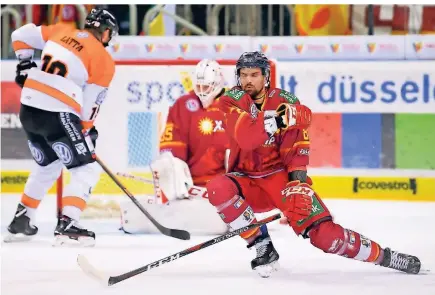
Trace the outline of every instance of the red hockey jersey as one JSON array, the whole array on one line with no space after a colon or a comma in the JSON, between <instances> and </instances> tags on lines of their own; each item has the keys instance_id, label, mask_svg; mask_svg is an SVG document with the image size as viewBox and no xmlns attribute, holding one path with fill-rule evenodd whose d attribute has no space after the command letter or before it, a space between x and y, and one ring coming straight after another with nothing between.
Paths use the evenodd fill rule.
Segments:
<instances>
[{"instance_id":1,"label":"red hockey jersey","mask_svg":"<svg viewBox=\"0 0 435 295\"><path fill-rule=\"evenodd\" d=\"M206 109L203 108L199 99L193 91L188 94L180 97L170 109L165 129L160 142L160 151L171 151L174 156L185 161L188 165L195 185L203 185L217 175L225 173L225 152L229 145L228 137L225 132L224 114L218 108L218 99Z\"/></svg>"},{"instance_id":2,"label":"red hockey jersey","mask_svg":"<svg viewBox=\"0 0 435 295\"><path fill-rule=\"evenodd\" d=\"M274 111L282 103L300 104L299 100L292 94L284 90L277 88L268 89L263 103L260 109L256 106L250 96L238 87L235 87L228 91L220 98L219 107L225 114L226 120L226 129L230 139L230 154L228 166L228 172L239 172L244 173L253 177L261 177L282 170L286 170L290 172L294 170L305 170L309 162L309 139L307 130L289 128L285 130L279 130L271 137L266 133L264 125L264 119L265 111Z\"/></svg>"}]
</instances>

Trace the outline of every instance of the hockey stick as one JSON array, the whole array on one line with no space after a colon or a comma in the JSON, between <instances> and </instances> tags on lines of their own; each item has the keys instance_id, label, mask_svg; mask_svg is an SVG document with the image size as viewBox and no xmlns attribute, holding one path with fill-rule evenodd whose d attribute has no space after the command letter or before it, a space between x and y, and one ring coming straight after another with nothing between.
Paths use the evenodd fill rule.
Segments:
<instances>
[{"instance_id":1,"label":"hockey stick","mask_svg":"<svg viewBox=\"0 0 435 295\"><path fill-rule=\"evenodd\" d=\"M123 274L116 276L108 276L91 265L85 256L80 254L77 259L78 264L85 273L98 280L104 284L110 286L140 274L154 268L156 268L162 265L173 261L205 248L211 246L247 231L281 218L281 214L276 214L274 215L249 225L228 233L189 248L146 265Z\"/></svg>"},{"instance_id":2,"label":"hockey stick","mask_svg":"<svg viewBox=\"0 0 435 295\"><path fill-rule=\"evenodd\" d=\"M139 209L153 224L162 234L173 237L179 239L186 240L190 240L190 233L184 230L172 229L166 227L162 225L151 216L148 212L139 202L128 190L117 178L97 156L96 160L103 169L116 184L132 201Z\"/></svg>"},{"instance_id":3,"label":"hockey stick","mask_svg":"<svg viewBox=\"0 0 435 295\"><path fill-rule=\"evenodd\" d=\"M127 178L141 182L149 184L154 184L154 181L150 179L145 178L140 176L133 175L128 173L118 172L116 172L116 175L119 176L126 178Z\"/></svg>"},{"instance_id":4,"label":"hockey stick","mask_svg":"<svg viewBox=\"0 0 435 295\"><path fill-rule=\"evenodd\" d=\"M154 181L143 177L130 174L129 173L117 172L116 175L126 178L145 183L150 184L156 185ZM194 185L189 187L189 195L190 197L195 196L199 196L204 197L204 196L207 192L206 188L204 187L196 186Z\"/></svg>"}]
</instances>

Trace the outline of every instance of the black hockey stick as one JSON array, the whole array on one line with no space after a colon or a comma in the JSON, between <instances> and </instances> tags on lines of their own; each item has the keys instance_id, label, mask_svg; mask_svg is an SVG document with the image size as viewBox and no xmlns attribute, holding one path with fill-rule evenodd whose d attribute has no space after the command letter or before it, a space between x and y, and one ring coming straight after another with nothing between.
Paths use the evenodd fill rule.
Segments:
<instances>
[{"instance_id":1,"label":"black hockey stick","mask_svg":"<svg viewBox=\"0 0 435 295\"><path fill-rule=\"evenodd\" d=\"M98 270L89 263L85 256L81 255L78 256L77 261L81 269L87 274L98 280L104 284L110 286L140 274L154 268L156 268L162 265L173 261L205 248L211 246L247 231L281 218L281 214L276 214L272 216L234 231L228 233L189 248L151 263L139 268L117 276L109 276Z\"/></svg>"},{"instance_id":2,"label":"black hockey stick","mask_svg":"<svg viewBox=\"0 0 435 295\"><path fill-rule=\"evenodd\" d=\"M171 229L166 227L162 225L149 214L149 213L129 191L118 179L107 167L97 156L96 160L103 169L116 184L132 201L139 209L156 227L162 234L183 240L190 240L190 234L188 231L176 229Z\"/></svg>"}]
</instances>

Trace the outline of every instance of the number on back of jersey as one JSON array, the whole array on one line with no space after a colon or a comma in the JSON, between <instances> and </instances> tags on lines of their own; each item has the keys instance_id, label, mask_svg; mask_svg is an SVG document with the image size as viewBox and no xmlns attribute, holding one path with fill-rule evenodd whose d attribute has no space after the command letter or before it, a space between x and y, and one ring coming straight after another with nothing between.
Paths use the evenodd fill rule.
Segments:
<instances>
[{"instance_id":1,"label":"number on back of jersey","mask_svg":"<svg viewBox=\"0 0 435 295\"><path fill-rule=\"evenodd\" d=\"M66 65L60 61L56 60L55 61L51 60L53 59L51 55L45 54L42 58L43 62L42 67L42 71L52 74L55 74L64 77L66 77L68 73L68 70Z\"/></svg>"}]
</instances>

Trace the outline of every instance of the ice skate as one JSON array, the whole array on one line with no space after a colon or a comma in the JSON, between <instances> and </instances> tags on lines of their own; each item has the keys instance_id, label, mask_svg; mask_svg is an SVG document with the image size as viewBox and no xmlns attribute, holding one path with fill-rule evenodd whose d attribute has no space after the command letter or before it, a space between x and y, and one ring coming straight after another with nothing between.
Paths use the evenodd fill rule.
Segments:
<instances>
[{"instance_id":1,"label":"ice skate","mask_svg":"<svg viewBox=\"0 0 435 295\"><path fill-rule=\"evenodd\" d=\"M10 234L5 237L4 242L8 243L11 242L27 241L31 239L35 235L39 232L37 227L31 224L30 219L26 214L28 209L21 204L19 204L16 212L14 218L11 223L7 228Z\"/></svg>"},{"instance_id":2,"label":"ice skate","mask_svg":"<svg viewBox=\"0 0 435 295\"><path fill-rule=\"evenodd\" d=\"M55 239L54 246L60 246L66 243L67 241L72 240L78 241L81 246L88 247L93 247L95 244L95 233L87 230L78 225L77 221L74 220L64 215L58 221L57 227L54 232Z\"/></svg>"},{"instance_id":3,"label":"ice skate","mask_svg":"<svg viewBox=\"0 0 435 295\"><path fill-rule=\"evenodd\" d=\"M417 274L420 272L421 264L420 260L416 257L411 255L404 254L396 251L392 251L389 247L384 250L384 257L380 265L389 268L405 272L409 274Z\"/></svg>"},{"instance_id":4,"label":"ice skate","mask_svg":"<svg viewBox=\"0 0 435 295\"><path fill-rule=\"evenodd\" d=\"M270 276L273 272L278 270L279 266L278 260L279 258L279 254L275 249L272 243L270 236L266 236L262 235L263 236L258 237L254 242L248 245L248 249L255 245L256 251L256 257L251 262L251 268L257 272L261 277L266 278Z\"/></svg>"}]
</instances>

